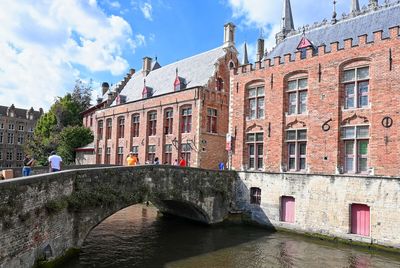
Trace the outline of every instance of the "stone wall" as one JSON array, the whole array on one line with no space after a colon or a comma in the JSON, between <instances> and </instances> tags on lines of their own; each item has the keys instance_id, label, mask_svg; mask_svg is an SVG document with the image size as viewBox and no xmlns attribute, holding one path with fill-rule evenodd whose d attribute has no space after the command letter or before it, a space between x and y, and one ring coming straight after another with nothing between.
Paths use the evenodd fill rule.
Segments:
<instances>
[{"instance_id":1,"label":"stone wall","mask_svg":"<svg viewBox=\"0 0 400 268\"><path fill-rule=\"evenodd\" d=\"M252 220L271 227L289 229L297 232L319 234L355 241L383 245L400 249L400 179L396 178L374 177L342 176L309 175L293 174L276 174L239 172L240 179L237 184L236 189L237 201L236 205L238 209L250 212ZM370 206L370 237L351 234L351 204L364 204ZM295 198L295 223L281 222L281 196L290 196ZM261 205L250 204L250 191L251 187L261 188Z\"/></svg>"},{"instance_id":2,"label":"stone wall","mask_svg":"<svg viewBox=\"0 0 400 268\"><path fill-rule=\"evenodd\" d=\"M168 166L139 166L137 167L121 167L97 168L82 170L74 170L3 181L0 182L0 268L27 267L32 267L36 260L45 258L47 249L47 259L62 256L68 249L80 247L90 231L107 217L128 206L148 200L152 202L163 212L207 223L215 223L223 221L226 216L233 199L234 183L237 175L233 172L219 172Z\"/></svg>"}]
</instances>

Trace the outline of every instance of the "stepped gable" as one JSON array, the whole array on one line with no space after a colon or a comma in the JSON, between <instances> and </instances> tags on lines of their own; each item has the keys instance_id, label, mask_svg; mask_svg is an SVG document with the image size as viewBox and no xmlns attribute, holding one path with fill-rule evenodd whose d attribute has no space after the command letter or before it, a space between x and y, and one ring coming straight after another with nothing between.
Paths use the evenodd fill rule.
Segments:
<instances>
[{"instance_id":1,"label":"stepped gable","mask_svg":"<svg viewBox=\"0 0 400 268\"><path fill-rule=\"evenodd\" d=\"M153 97L168 93L174 92L174 82L176 78L176 69L179 68L179 77L183 78L187 84L186 88L190 88L207 85L209 79L215 74L215 63L226 54L226 50L222 46L208 51L170 64L153 70L145 77L143 75L141 71L134 74L122 91L121 94L127 96L127 102L142 100L143 80L146 79L146 86L153 88ZM113 105L116 105L115 100Z\"/></svg>"},{"instance_id":2,"label":"stepped gable","mask_svg":"<svg viewBox=\"0 0 400 268\"><path fill-rule=\"evenodd\" d=\"M389 28L400 25L400 3L396 3L386 7L380 7L377 11L371 10L367 11L365 14L361 14L355 17L349 17L332 24L327 21L314 27L306 28L305 36L310 40L315 47L326 44L326 52L332 51L330 44L334 42L339 42L339 48L344 48L344 40L351 38L353 39L353 45L358 45L358 36L368 34L367 42L373 41L373 32L379 31L383 30L382 38L386 38L389 37ZM275 46L263 59L271 59L273 62L274 57L281 56L281 61L284 61L284 54L293 54L297 51L297 47L302 38L302 31L298 31L293 35L288 36L285 40Z\"/></svg>"}]
</instances>

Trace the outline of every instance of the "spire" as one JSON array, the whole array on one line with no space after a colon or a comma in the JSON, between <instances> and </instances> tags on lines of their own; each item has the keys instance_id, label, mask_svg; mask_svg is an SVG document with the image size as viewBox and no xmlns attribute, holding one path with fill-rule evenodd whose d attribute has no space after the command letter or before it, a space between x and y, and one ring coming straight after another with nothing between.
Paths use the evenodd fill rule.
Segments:
<instances>
[{"instance_id":1,"label":"spire","mask_svg":"<svg viewBox=\"0 0 400 268\"><path fill-rule=\"evenodd\" d=\"M247 49L247 45L248 44L244 43L244 47L243 60L243 65L245 65L249 64L248 55Z\"/></svg>"},{"instance_id":2,"label":"spire","mask_svg":"<svg viewBox=\"0 0 400 268\"><path fill-rule=\"evenodd\" d=\"M353 14L360 11L360 7L359 2L358 0L352 0L351 11L352 15Z\"/></svg>"},{"instance_id":3,"label":"spire","mask_svg":"<svg viewBox=\"0 0 400 268\"><path fill-rule=\"evenodd\" d=\"M283 5L283 10L282 19L281 30L276 36L276 42L277 44L283 41L286 37L288 33L295 30L294 25L291 6L290 0L284 0Z\"/></svg>"},{"instance_id":4,"label":"spire","mask_svg":"<svg viewBox=\"0 0 400 268\"><path fill-rule=\"evenodd\" d=\"M333 11L331 23L334 24L337 22L336 16L337 18L336 7L336 2L337 4L336 0L334 0L333 3Z\"/></svg>"},{"instance_id":5,"label":"spire","mask_svg":"<svg viewBox=\"0 0 400 268\"><path fill-rule=\"evenodd\" d=\"M293 30L294 30L294 25L291 6L290 0L284 0L283 11L282 20L282 24L281 31L284 32L289 32Z\"/></svg>"}]
</instances>

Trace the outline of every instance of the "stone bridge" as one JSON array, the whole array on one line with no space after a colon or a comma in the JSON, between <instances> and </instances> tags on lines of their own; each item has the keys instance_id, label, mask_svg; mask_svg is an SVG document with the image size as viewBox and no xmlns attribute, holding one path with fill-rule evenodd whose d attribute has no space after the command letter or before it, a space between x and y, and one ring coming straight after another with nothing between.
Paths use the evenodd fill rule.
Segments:
<instances>
[{"instance_id":1,"label":"stone bridge","mask_svg":"<svg viewBox=\"0 0 400 268\"><path fill-rule=\"evenodd\" d=\"M0 182L0 268L25 267L32 267L37 260L46 257L58 257L63 255L68 249L80 247L91 230L106 218L125 207L149 200L162 212L209 224L222 222L227 215L234 199L234 187L237 174L233 172L222 172L167 166L140 166L138 167L109 167L67 171L57 173L21 178Z\"/></svg>"}]
</instances>

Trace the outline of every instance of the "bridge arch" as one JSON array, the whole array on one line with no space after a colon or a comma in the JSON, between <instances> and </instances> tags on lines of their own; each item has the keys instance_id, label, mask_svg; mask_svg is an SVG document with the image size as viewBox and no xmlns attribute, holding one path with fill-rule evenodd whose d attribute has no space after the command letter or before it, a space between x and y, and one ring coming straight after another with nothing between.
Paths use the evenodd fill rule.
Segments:
<instances>
[{"instance_id":1,"label":"bridge arch","mask_svg":"<svg viewBox=\"0 0 400 268\"><path fill-rule=\"evenodd\" d=\"M26 230L26 235L21 235L14 243L10 243L10 247L0 252L0 267L28 267L33 265L35 260L43 255L44 249L50 247L53 257L60 257L67 249L81 247L86 237L92 229L108 217L126 207L149 200L162 212L209 224L221 222L228 214L233 197L236 172L221 172L190 168L183 168L159 165L159 166L119 167L108 167L66 171L51 174L39 175L0 182L0 215L1 239L11 236L19 230ZM24 247L28 243L31 247Z\"/></svg>"}]
</instances>

